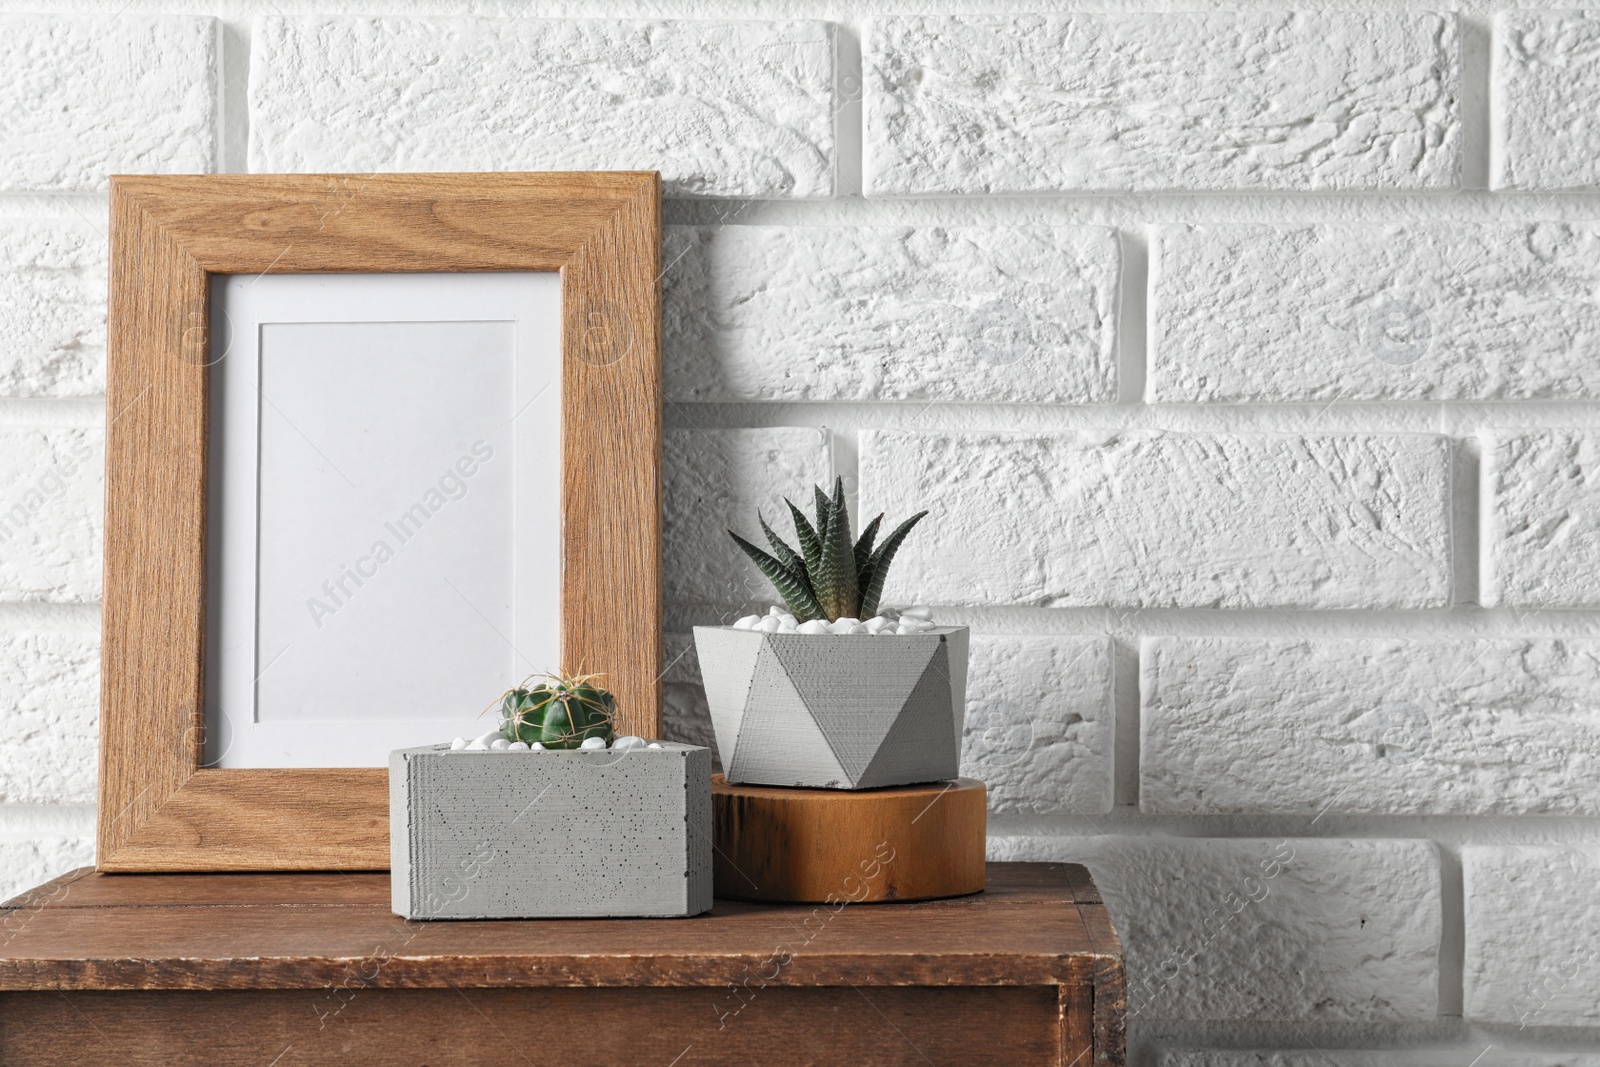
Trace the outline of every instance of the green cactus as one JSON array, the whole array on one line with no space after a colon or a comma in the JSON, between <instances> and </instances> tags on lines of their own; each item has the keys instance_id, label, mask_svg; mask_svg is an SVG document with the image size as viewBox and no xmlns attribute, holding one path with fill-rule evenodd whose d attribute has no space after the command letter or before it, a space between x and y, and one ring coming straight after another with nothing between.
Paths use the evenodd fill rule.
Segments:
<instances>
[{"instance_id":1,"label":"green cactus","mask_svg":"<svg viewBox=\"0 0 1600 1067\"><path fill-rule=\"evenodd\" d=\"M768 553L732 531L727 532L771 582L798 623L820 618L830 622L843 618L865 619L876 615L885 579L894 555L913 527L928 513L925 509L904 522L874 548L874 541L884 516L876 516L854 541L841 477L836 482L831 499L820 487L814 487L815 521L810 519L790 501L786 500L795 529L798 551L782 540L759 514L758 522L773 551Z\"/></svg>"},{"instance_id":2,"label":"green cactus","mask_svg":"<svg viewBox=\"0 0 1600 1067\"><path fill-rule=\"evenodd\" d=\"M615 700L611 693L592 683L600 675L552 674L532 677L504 694L499 704L501 732L508 740L542 744L546 749L577 749L587 738L600 737L609 744L614 740ZM529 686L533 678L544 679Z\"/></svg>"}]
</instances>

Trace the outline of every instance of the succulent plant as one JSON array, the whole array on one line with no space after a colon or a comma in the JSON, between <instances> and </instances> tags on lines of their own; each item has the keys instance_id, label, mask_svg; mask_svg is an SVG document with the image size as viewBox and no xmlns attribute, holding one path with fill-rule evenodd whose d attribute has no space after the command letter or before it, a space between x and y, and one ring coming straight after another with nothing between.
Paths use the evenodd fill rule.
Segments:
<instances>
[{"instance_id":1,"label":"succulent plant","mask_svg":"<svg viewBox=\"0 0 1600 1067\"><path fill-rule=\"evenodd\" d=\"M905 537L928 512L923 510L902 523L874 548L874 541L885 515L879 513L854 541L841 477L836 482L831 499L820 486L814 487L815 521L786 499L800 549L789 546L758 513L758 521L773 551L768 553L729 529L729 535L772 583L797 622L820 619L832 622L842 618L864 619L876 615L889 566Z\"/></svg>"},{"instance_id":2,"label":"succulent plant","mask_svg":"<svg viewBox=\"0 0 1600 1067\"><path fill-rule=\"evenodd\" d=\"M499 703L502 734L509 740L541 744L548 749L577 749L587 738L600 737L609 745L614 738L615 700L611 693L593 683L599 675L571 674L533 675L505 693Z\"/></svg>"}]
</instances>

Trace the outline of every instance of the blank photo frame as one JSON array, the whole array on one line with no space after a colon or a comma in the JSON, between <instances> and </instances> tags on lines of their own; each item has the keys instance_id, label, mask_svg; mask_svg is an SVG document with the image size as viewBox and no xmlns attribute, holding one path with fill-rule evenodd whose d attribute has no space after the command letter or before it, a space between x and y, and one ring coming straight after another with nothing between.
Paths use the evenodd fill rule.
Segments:
<instances>
[{"instance_id":1,"label":"blank photo frame","mask_svg":"<svg viewBox=\"0 0 1600 1067\"><path fill-rule=\"evenodd\" d=\"M204 767L384 767L390 750L485 731L484 708L515 679L560 664L560 356L561 281L556 273L214 276L212 280L212 373L210 409L207 704Z\"/></svg>"},{"instance_id":2,"label":"blank photo frame","mask_svg":"<svg viewBox=\"0 0 1600 1067\"><path fill-rule=\"evenodd\" d=\"M388 861L387 751L493 727L492 715L477 717L499 692L532 671L561 668L601 673L619 701L619 731L659 736L661 671L660 180L656 173L117 177L112 182L98 867L108 871L386 869Z\"/></svg>"}]
</instances>

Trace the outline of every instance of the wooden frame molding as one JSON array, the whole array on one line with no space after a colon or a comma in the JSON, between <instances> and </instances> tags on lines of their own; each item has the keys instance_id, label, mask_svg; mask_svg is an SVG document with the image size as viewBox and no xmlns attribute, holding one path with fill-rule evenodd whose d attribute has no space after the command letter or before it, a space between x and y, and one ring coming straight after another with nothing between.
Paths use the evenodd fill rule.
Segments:
<instances>
[{"instance_id":1,"label":"wooden frame molding","mask_svg":"<svg viewBox=\"0 0 1600 1067\"><path fill-rule=\"evenodd\" d=\"M616 173L120 177L112 179L98 865L102 871L387 869L388 799L385 769L203 769L206 566L208 276L212 274L558 271L562 279L562 658L568 667L605 672L622 708L620 731L659 735L661 652L660 179L655 172Z\"/></svg>"}]
</instances>

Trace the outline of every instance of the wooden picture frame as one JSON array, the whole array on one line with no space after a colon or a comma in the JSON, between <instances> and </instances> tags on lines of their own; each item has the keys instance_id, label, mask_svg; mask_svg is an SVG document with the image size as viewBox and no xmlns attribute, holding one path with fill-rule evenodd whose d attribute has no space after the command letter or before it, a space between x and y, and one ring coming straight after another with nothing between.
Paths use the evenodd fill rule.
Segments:
<instances>
[{"instance_id":1,"label":"wooden picture frame","mask_svg":"<svg viewBox=\"0 0 1600 1067\"><path fill-rule=\"evenodd\" d=\"M383 769L219 769L203 767L206 610L209 277L216 274L559 271L562 287L561 337L562 659L568 667L604 672L622 710L619 732L660 735L661 579L660 179L654 172L617 173L119 177L112 179L98 867L105 871L386 870L389 852L387 771Z\"/></svg>"}]
</instances>

